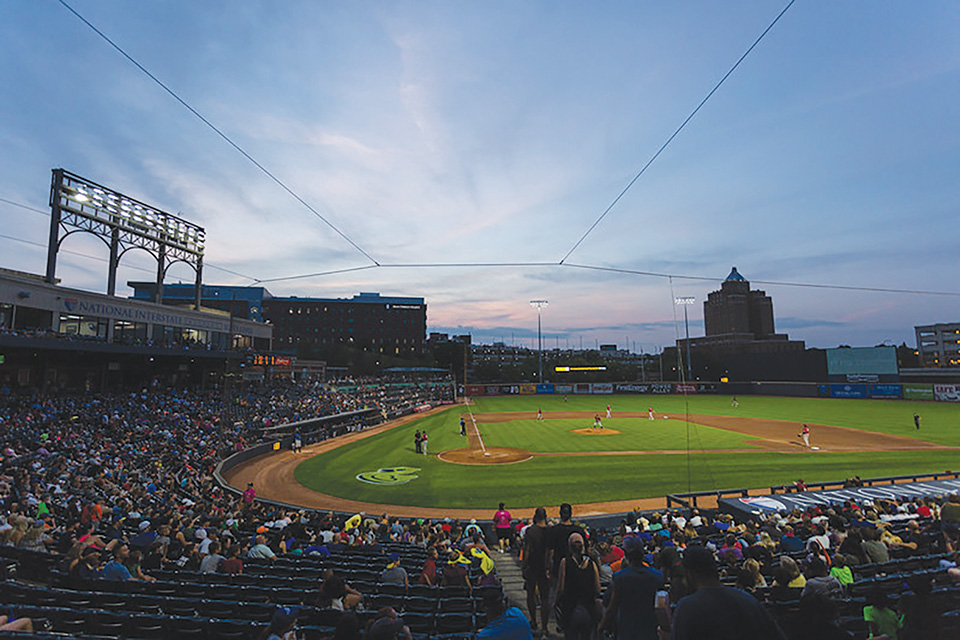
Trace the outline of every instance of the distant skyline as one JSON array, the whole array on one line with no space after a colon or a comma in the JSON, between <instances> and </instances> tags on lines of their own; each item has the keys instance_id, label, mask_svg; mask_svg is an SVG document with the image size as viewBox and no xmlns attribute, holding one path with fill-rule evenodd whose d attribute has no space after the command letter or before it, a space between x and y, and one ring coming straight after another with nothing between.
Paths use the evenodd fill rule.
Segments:
<instances>
[{"instance_id":1,"label":"distant skyline","mask_svg":"<svg viewBox=\"0 0 960 640\"><path fill-rule=\"evenodd\" d=\"M117 0L72 0L68 4L313 208L307 209L56 0L8 4L0 30L0 74L6 86L0 109L0 267L36 273L44 272L50 170L59 166L206 227L206 283L243 285L261 281L273 294L348 298L362 291L426 298L429 331L473 334L475 343L535 341L537 316L530 299L550 300L543 312L544 347L613 344L654 352L683 336L683 313L672 302L680 295L698 299L689 309L691 336L703 335L702 302L734 267L773 298L777 331L815 347L915 343L913 326L960 320L960 126L960 16L955 3L795 3L565 262L560 261L789 2L661 4L370 2L342 4L296 0L282 4L207 2L128 3ZM106 291L106 247L79 233L64 241L57 273L67 287ZM151 261L133 251L121 262L119 295L130 295L126 281L150 279ZM166 281L192 281L192 272L174 266ZM524 264L520 266L449 266L455 264Z\"/></svg>"}]
</instances>

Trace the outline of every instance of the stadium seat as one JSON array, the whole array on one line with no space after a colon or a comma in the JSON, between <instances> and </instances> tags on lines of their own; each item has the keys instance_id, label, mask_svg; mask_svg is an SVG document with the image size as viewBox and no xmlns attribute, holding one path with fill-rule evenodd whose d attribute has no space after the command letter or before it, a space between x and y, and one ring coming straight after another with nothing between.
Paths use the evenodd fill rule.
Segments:
<instances>
[{"instance_id":1,"label":"stadium seat","mask_svg":"<svg viewBox=\"0 0 960 640\"><path fill-rule=\"evenodd\" d=\"M437 601L436 597L423 597L411 595L406 597L403 603L403 607L404 611L413 611L425 613L433 613L437 607Z\"/></svg>"},{"instance_id":2,"label":"stadium seat","mask_svg":"<svg viewBox=\"0 0 960 640\"><path fill-rule=\"evenodd\" d=\"M473 612L465 612L438 613L435 618L435 626L437 634L451 634L472 632L474 629L474 617Z\"/></svg>"},{"instance_id":3,"label":"stadium seat","mask_svg":"<svg viewBox=\"0 0 960 640\"><path fill-rule=\"evenodd\" d=\"M105 611L94 611L87 614L85 629L86 633L111 637L117 637L124 636L127 624L129 618L125 614Z\"/></svg>"},{"instance_id":4,"label":"stadium seat","mask_svg":"<svg viewBox=\"0 0 960 640\"><path fill-rule=\"evenodd\" d=\"M248 621L232 620L211 620L207 626L208 637L212 640L243 640L253 637L258 627L256 624Z\"/></svg>"},{"instance_id":5,"label":"stadium seat","mask_svg":"<svg viewBox=\"0 0 960 640\"><path fill-rule=\"evenodd\" d=\"M434 632L434 615L420 612L408 612L403 615L403 619L412 633L425 634L430 634Z\"/></svg>"},{"instance_id":6,"label":"stadium seat","mask_svg":"<svg viewBox=\"0 0 960 640\"><path fill-rule=\"evenodd\" d=\"M135 638L139 640L161 640L167 636L165 627L166 619L161 616L147 615L133 616L128 625L128 633L130 638Z\"/></svg>"},{"instance_id":7,"label":"stadium seat","mask_svg":"<svg viewBox=\"0 0 960 640\"><path fill-rule=\"evenodd\" d=\"M200 638L206 638L205 620L199 618L172 616L169 620L168 628L170 637L177 640L190 640Z\"/></svg>"},{"instance_id":8,"label":"stadium seat","mask_svg":"<svg viewBox=\"0 0 960 640\"><path fill-rule=\"evenodd\" d=\"M452 613L461 613L466 612L473 614L476 609L474 599L467 597L452 597L448 598L440 598L437 610L439 614Z\"/></svg>"}]
</instances>

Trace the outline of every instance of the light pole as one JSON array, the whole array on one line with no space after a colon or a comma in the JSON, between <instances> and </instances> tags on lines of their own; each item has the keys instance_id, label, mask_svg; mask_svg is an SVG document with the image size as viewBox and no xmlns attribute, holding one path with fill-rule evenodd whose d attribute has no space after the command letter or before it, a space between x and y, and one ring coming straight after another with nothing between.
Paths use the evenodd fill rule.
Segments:
<instances>
[{"instance_id":1,"label":"light pole","mask_svg":"<svg viewBox=\"0 0 960 640\"><path fill-rule=\"evenodd\" d=\"M675 297L675 303L683 306L684 314L686 341L687 377L688 381L692 381L692 364L690 358L690 343L688 318L688 314L687 310L688 306L694 304L696 300L694 297Z\"/></svg>"},{"instance_id":2,"label":"light pole","mask_svg":"<svg viewBox=\"0 0 960 640\"><path fill-rule=\"evenodd\" d=\"M542 333L541 312L542 308L548 304L548 300L531 300L530 304L537 308L538 314L538 383L543 383L542 362Z\"/></svg>"}]
</instances>

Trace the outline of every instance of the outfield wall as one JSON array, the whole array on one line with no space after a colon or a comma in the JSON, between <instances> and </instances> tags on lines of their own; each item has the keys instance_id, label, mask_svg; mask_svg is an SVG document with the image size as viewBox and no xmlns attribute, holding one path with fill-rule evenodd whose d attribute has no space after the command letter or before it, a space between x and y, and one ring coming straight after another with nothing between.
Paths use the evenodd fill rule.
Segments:
<instances>
[{"instance_id":1,"label":"outfield wall","mask_svg":"<svg viewBox=\"0 0 960 640\"><path fill-rule=\"evenodd\" d=\"M662 395L722 394L727 395L767 395L771 396L864 399L900 399L948 402L960 402L960 384L904 383L814 383L789 382L693 383L663 382L652 383L628 382L612 383L551 383L469 384L465 386L465 394L470 397L525 395L598 395L621 394Z\"/></svg>"}]
</instances>

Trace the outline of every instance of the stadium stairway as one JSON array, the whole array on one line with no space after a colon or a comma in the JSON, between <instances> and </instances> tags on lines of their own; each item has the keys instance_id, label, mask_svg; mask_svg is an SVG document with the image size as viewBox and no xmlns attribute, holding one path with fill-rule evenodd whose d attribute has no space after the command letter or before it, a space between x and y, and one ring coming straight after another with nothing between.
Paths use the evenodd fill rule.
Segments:
<instances>
[{"instance_id":1,"label":"stadium stairway","mask_svg":"<svg viewBox=\"0 0 960 640\"><path fill-rule=\"evenodd\" d=\"M530 620L530 613L527 609L526 600L526 593L523 587L524 583L521 571L520 559L512 552L502 554L492 553L496 563L496 570L501 582L504 593L508 600L510 605L520 608Z\"/></svg>"}]
</instances>

